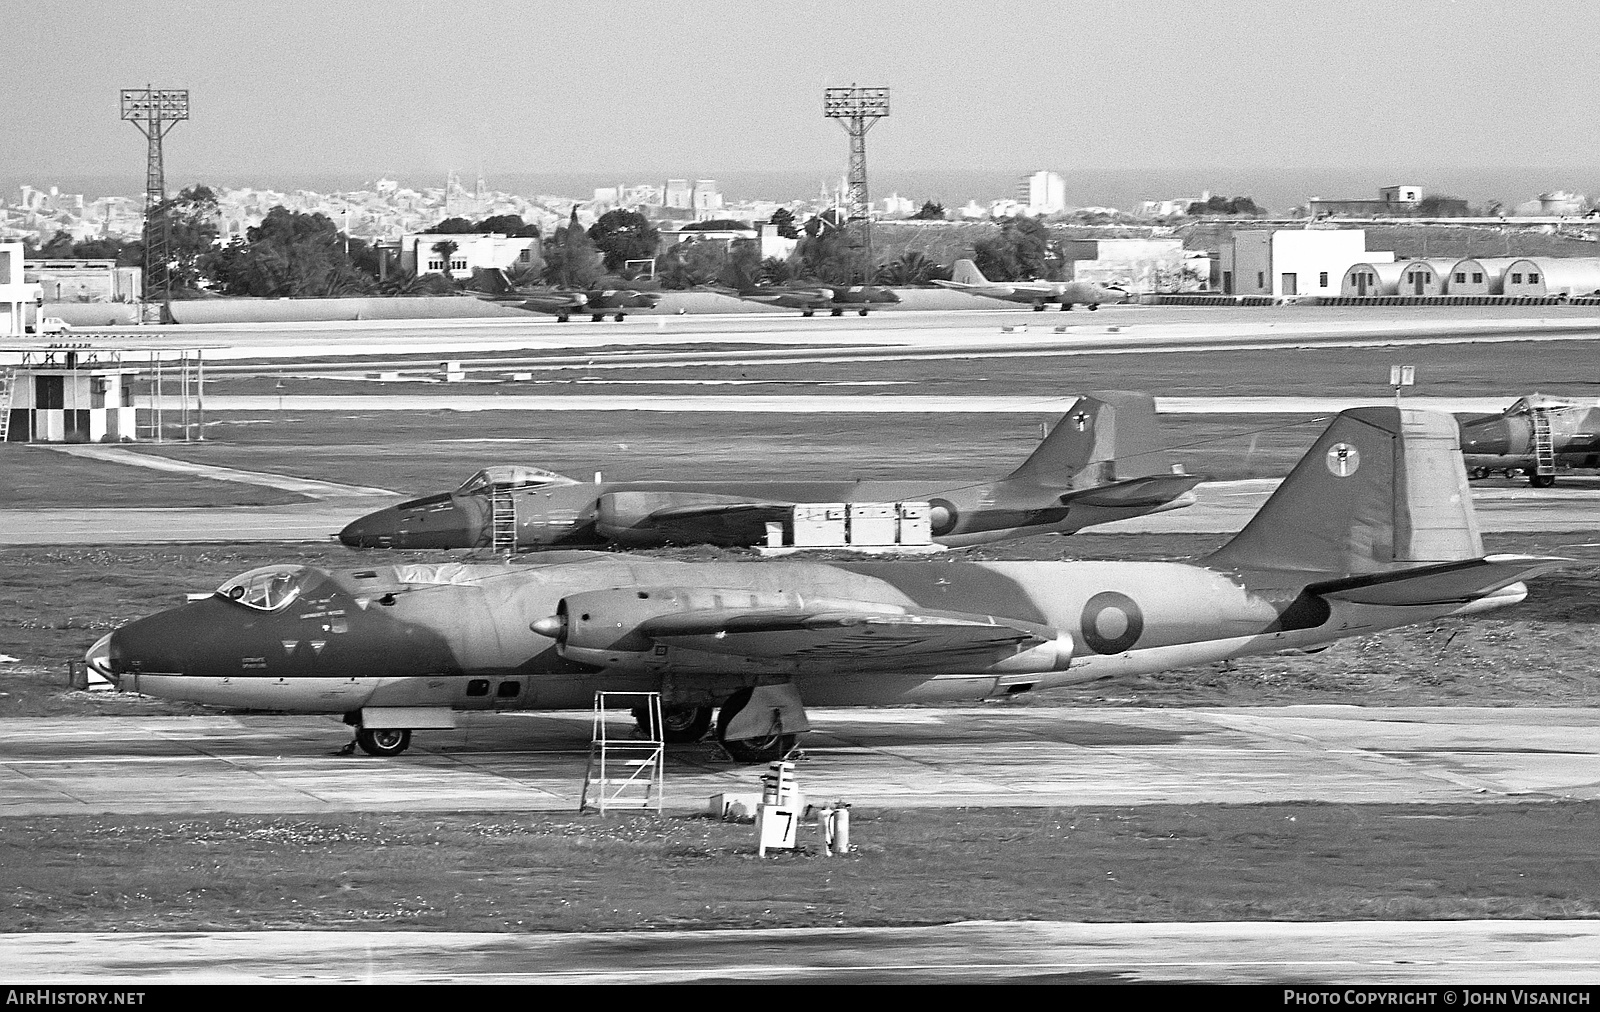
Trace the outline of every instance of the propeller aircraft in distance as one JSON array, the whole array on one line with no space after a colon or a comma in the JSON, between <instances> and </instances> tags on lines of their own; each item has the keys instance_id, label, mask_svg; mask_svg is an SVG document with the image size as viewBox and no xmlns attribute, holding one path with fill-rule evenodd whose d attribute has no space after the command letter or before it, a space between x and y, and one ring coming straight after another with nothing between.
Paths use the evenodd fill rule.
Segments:
<instances>
[{"instance_id":1,"label":"propeller aircraft in distance","mask_svg":"<svg viewBox=\"0 0 1600 1012\"><path fill-rule=\"evenodd\" d=\"M1524 580L1562 565L1561 559L1485 554L1472 509L1454 418L1441 412L1369 406L1340 414L1246 527L1220 550L1196 563L1059 561L683 561L582 551L549 556L528 564L405 564L336 571L300 564L268 565L228 579L210 596L122 625L90 647L85 661L123 690L217 706L345 715L365 753L391 757L407 750L414 730L453 727L457 710L588 708L599 690L662 692L670 741L696 741L709 730L716 707L716 737L737 760L762 762L787 754L810 725L805 708L984 699L1287 650L1316 650L1340 638L1516 604L1526 596Z\"/></svg>"},{"instance_id":2,"label":"propeller aircraft in distance","mask_svg":"<svg viewBox=\"0 0 1600 1012\"><path fill-rule=\"evenodd\" d=\"M748 546L765 544L769 522L785 524L786 543L792 541L794 509L799 504L929 503L932 541L954 548L1043 533L1069 534L1084 527L1186 506L1194 501L1191 490L1203 477L1178 472L1162 442L1152 397L1143 393L1106 391L1082 396L1026 461L1007 477L976 483L928 481L656 481L584 483L534 467L494 467L481 470L453 492L436 492L361 517L342 529L338 540L353 548L439 549L493 547L513 551L609 546L639 548L689 544Z\"/></svg>"},{"instance_id":3,"label":"propeller aircraft in distance","mask_svg":"<svg viewBox=\"0 0 1600 1012\"><path fill-rule=\"evenodd\" d=\"M1075 304L1084 304L1093 312L1101 304L1126 302L1131 294L1120 287L1103 286L1093 282L1067 281L992 282L988 280L971 260L962 259L953 264L952 281L936 280L932 283L951 289L998 300L1030 304L1035 311L1043 311L1048 303L1060 303L1062 311L1070 311Z\"/></svg>"},{"instance_id":4,"label":"propeller aircraft in distance","mask_svg":"<svg viewBox=\"0 0 1600 1012\"><path fill-rule=\"evenodd\" d=\"M658 293L615 289L569 290L554 288L516 288L502 269L479 270L476 279L490 290L476 294L491 301L556 316L558 322L568 322L572 315L588 314L593 322L600 322L609 314L619 322L625 319L626 311L632 309L654 309L662 298Z\"/></svg>"}]
</instances>

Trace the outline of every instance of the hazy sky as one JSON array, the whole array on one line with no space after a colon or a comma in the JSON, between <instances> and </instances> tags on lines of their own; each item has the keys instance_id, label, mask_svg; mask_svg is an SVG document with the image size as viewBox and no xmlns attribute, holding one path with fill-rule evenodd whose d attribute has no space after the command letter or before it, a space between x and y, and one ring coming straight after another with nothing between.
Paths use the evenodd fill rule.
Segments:
<instances>
[{"instance_id":1,"label":"hazy sky","mask_svg":"<svg viewBox=\"0 0 1600 1012\"><path fill-rule=\"evenodd\" d=\"M773 169L840 172L848 147L843 130L820 115L823 87L851 83L892 87L892 113L868 137L873 168L946 170L1372 167L1403 173L1440 167L1591 166L1600 154L1600 79L1581 46L1595 20L1588 4L1558 0L1395 0L1009 3L976 0L596 3L456 0L216 0L210 3L89 0L58 10L31 0L0 0L3 23L37 25L0 86L0 176L36 178L141 173L144 140L118 117L118 89L147 84L191 89L192 117L168 138L169 177L177 182L226 175L463 173L603 171L627 179Z\"/></svg>"}]
</instances>

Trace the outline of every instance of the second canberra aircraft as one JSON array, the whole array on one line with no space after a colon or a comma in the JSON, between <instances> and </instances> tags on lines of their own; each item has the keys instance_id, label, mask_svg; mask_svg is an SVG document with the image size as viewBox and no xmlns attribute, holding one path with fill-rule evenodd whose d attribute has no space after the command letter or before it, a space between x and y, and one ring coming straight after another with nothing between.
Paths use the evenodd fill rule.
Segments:
<instances>
[{"instance_id":1,"label":"second canberra aircraft","mask_svg":"<svg viewBox=\"0 0 1600 1012\"><path fill-rule=\"evenodd\" d=\"M934 542L956 548L1041 533L1069 533L1090 526L1190 505L1199 477L1174 468L1160 437L1152 398L1139 392L1099 392L1081 397L1022 465L1004 478L969 484L933 481L686 482L662 481L583 483L531 467L495 467L480 471L455 491L430 494L360 518L341 531L340 541L356 548L499 548L526 550L608 545L637 548L675 544L760 545L770 523L790 523L797 504L928 502Z\"/></svg>"}]
</instances>

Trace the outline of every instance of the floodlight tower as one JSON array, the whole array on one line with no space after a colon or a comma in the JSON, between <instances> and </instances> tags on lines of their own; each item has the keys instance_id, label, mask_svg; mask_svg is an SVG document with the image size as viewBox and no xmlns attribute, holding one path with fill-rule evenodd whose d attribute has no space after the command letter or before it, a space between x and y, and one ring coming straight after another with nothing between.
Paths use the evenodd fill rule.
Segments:
<instances>
[{"instance_id":1,"label":"floodlight tower","mask_svg":"<svg viewBox=\"0 0 1600 1012\"><path fill-rule=\"evenodd\" d=\"M164 305L170 303L169 228L167 212L156 213L165 198L162 139L177 122L189 119L189 90L153 89L147 85L145 89L121 89L121 120L132 122L148 139L144 242L144 283L146 300L158 292Z\"/></svg>"},{"instance_id":2,"label":"floodlight tower","mask_svg":"<svg viewBox=\"0 0 1600 1012\"><path fill-rule=\"evenodd\" d=\"M864 220L866 262L863 274L863 282L871 283L872 253L870 204L868 193L865 138L867 133L878 120L889 115L889 91L888 87L864 88L853 84L848 87L830 87L825 89L824 117L839 120L850 137L849 186L850 192L847 218Z\"/></svg>"}]
</instances>

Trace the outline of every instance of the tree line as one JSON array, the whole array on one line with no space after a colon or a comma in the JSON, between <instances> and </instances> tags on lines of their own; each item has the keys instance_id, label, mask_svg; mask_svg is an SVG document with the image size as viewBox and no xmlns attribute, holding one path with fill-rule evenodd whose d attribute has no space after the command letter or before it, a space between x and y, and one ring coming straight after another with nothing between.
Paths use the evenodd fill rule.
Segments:
<instances>
[{"instance_id":1,"label":"tree line","mask_svg":"<svg viewBox=\"0 0 1600 1012\"><path fill-rule=\"evenodd\" d=\"M916 285L950 277L950 268L912 251L864 272L865 225L829 210L800 223L792 211L780 208L769 220L780 236L799 240L789 258L761 257L758 239L687 239L661 252L659 230L638 211L611 210L585 229L573 210L571 219L548 236L516 215L495 215L476 221L460 217L447 218L424 232L439 238L419 244L418 258L450 261L461 245L453 236L490 233L537 240L526 259L506 271L514 285L589 288L608 278L631 285L653 272L656 286L670 290L716 285L742 289L763 285L800 283ZM192 186L157 206L151 217L166 219L172 297L246 296L263 298L446 294L474 285L438 271L405 271L380 263L378 250L366 240L343 233L327 215L273 207L260 224L221 244L217 193L207 186ZM1041 221L1021 216L999 221L999 232L974 244L973 259L988 278L1003 281L1046 277L1052 266L1048 231ZM24 258L114 259L120 265L143 266L143 240L75 239L63 230L42 245L25 244ZM685 231L751 229L749 221L721 220L697 223ZM921 214L929 218L943 215L943 208L928 201Z\"/></svg>"}]
</instances>

